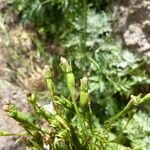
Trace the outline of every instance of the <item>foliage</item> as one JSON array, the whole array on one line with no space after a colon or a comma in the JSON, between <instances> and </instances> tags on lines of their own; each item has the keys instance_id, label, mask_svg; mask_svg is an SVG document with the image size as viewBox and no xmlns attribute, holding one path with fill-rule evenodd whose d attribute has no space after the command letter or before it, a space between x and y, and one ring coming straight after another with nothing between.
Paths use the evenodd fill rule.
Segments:
<instances>
[{"instance_id":1,"label":"foliage","mask_svg":"<svg viewBox=\"0 0 150 150\"><path fill-rule=\"evenodd\" d=\"M149 136L150 130L150 126L149 128L150 120L149 115L144 113L145 112L140 111L134 115L132 120L130 121L126 127L124 126L127 124L127 120L129 119L125 118L119 121L117 126L118 130L118 132L122 132L123 130L124 139L128 139L129 142L130 140L130 144L132 148L133 149L137 149L148 150L150 146L150 134Z\"/></svg>"},{"instance_id":2,"label":"foliage","mask_svg":"<svg viewBox=\"0 0 150 150\"><path fill-rule=\"evenodd\" d=\"M84 0L83 1L77 0L54 0L56 1L48 0L31 0L33 1L27 0L11 0L13 5L20 13L20 15L22 19L25 24L32 23L39 27L38 28L38 29L41 34L44 34L45 32L49 34L53 34L57 41L61 35L66 35L64 34L74 32L74 24L79 18L81 24L85 24L87 15L88 5L90 5L90 7L98 9L98 10L102 8L104 9L111 4L111 0L104 1L104 0L97 1L97 0L92 1Z\"/></svg>"},{"instance_id":3,"label":"foliage","mask_svg":"<svg viewBox=\"0 0 150 150\"><path fill-rule=\"evenodd\" d=\"M81 41L83 32L82 31L83 26L80 22L80 18L75 25L76 32L73 32L66 36L62 37L62 45L67 49L66 54L71 61L75 69L74 72L77 78L81 78L82 74L90 76L89 81L90 90L91 94L95 97L93 101L107 109L97 111L104 112L105 110L105 114L114 115L119 109L117 100L115 96L123 97L123 99L128 99L129 95L133 94L133 87L138 84L142 84L143 82L149 84L148 77L142 70L141 67L144 66L144 60L137 54L130 52L129 50L123 49L119 41L116 41L114 37L111 25L114 17L111 11L107 11L107 13L101 10L98 14L94 9L88 9L86 37L85 48L80 41ZM121 100L120 103L124 104L126 102Z\"/></svg>"},{"instance_id":4,"label":"foliage","mask_svg":"<svg viewBox=\"0 0 150 150\"><path fill-rule=\"evenodd\" d=\"M111 4L112 0L89 1L85 0L81 1L75 0L70 1L66 0L57 0L53 1L49 0L35 0L31 1L27 0L13 0L13 4L19 11L22 18L25 22L31 22L36 25L37 29L40 34L40 37L47 37L47 39L52 39L66 50L64 54L74 67L74 72L78 81L83 75L90 76L89 81L90 91L93 97L92 102L97 104L101 106L101 110L96 110L104 115L102 116L112 116L119 111L121 107L125 104L127 99L128 99L129 95L133 94L134 88L136 85L143 84L149 84L148 76L143 70L145 62L138 54L133 53L128 50L122 48L121 43L115 39L112 27L112 23L115 18L115 14L112 10ZM56 65L57 57L53 56L49 61L53 61L53 70L55 67L54 73L59 75L55 79L58 86L58 90L62 89L62 85L64 87L64 82L60 73L59 67ZM45 50L45 46L42 42L38 41L37 45L37 49L41 49L38 46L42 44ZM67 90L66 91L65 87L63 92L67 94ZM45 58L45 53L43 60L50 57L49 56ZM120 101L116 100L119 96Z\"/></svg>"},{"instance_id":5,"label":"foliage","mask_svg":"<svg viewBox=\"0 0 150 150\"><path fill-rule=\"evenodd\" d=\"M39 150L43 149L45 147L52 150L54 149L77 150L107 150L112 149L112 144L117 145L116 138L118 141L118 137L111 139L110 132L115 122L123 116L127 114L132 114L133 110L137 109L138 106L146 102L150 102L150 94L148 94L142 98L139 96L132 96L131 99L124 109L117 114L113 117L105 121L105 125L102 127L97 121L92 113L91 108L91 104L89 95L88 90L88 81L87 77L82 78L80 85L80 90L78 91L75 86L75 78L72 68L66 59L62 58L60 65L64 73L68 89L70 94L66 99L64 95L57 91L51 77L51 72L49 67L45 65L45 69L43 71L43 75L46 81L50 95L51 103L49 105L41 106L35 94L27 93L27 99L32 108L32 113L24 113L16 108L16 106L10 103L5 104L3 107L10 117L18 121L21 126L26 130L22 133L11 133L2 131L0 134L2 136L7 136L18 135L21 137L18 141L22 140L26 144L29 149L34 150L34 149ZM127 149L124 145L120 145L123 149ZM113 150L118 149L114 145ZM78 105L77 100L80 100ZM77 96L80 92L79 97Z\"/></svg>"}]
</instances>

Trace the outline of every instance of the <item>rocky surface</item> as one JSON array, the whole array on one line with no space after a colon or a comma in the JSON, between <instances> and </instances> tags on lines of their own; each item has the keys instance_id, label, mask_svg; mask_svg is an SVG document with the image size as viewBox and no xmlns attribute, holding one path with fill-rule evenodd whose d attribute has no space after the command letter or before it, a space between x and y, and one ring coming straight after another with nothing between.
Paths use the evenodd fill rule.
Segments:
<instances>
[{"instance_id":1,"label":"rocky surface","mask_svg":"<svg viewBox=\"0 0 150 150\"><path fill-rule=\"evenodd\" d=\"M8 47L10 40L8 35L6 31L7 26L3 25L5 24L5 20L3 19L3 15L2 13L4 10L8 5L5 0L0 0L0 131L8 131L12 132L17 133L23 130L19 127L18 123L13 120L14 119L9 118L3 110L2 107L6 100L7 101L11 101L11 102L16 104L17 106L25 111L27 111L27 107L25 97L25 91L10 82L13 75L13 73L11 69L9 68L8 63L9 58L8 55L10 49ZM12 136L10 137L0 137L0 150L25 150L25 146L21 144L16 144L15 142L18 137Z\"/></svg>"},{"instance_id":2,"label":"rocky surface","mask_svg":"<svg viewBox=\"0 0 150 150\"><path fill-rule=\"evenodd\" d=\"M115 25L116 32L122 37L124 44L128 47L133 49L137 49L140 52L144 53L145 55L150 57L150 0L118 0L117 4L117 21Z\"/></svg>"},{"instance_id":3,"label":"rocky surface","mask_svg":"<svg viewBox=\"0 0 150 150\"><path fill-rule=\"evenodd\" d=\"M0 79L0 130L3 131L9 131L14 133L18 133L23 130L19 127L19 126L17 122L16 122L12 119L8 117L7 116L5 112L3 111L2 107L6 100L7 101L11 101L11 102L16 104L19 108L24 109L24 111L27 111L27 106L25 98L25 93L18 87L14 85L3 79ZM15 144L17 137L11 136L13 137L0 137L0 150L23 150L26 148L21 144Z\"/></svg>"},{"instance_id":4,"label":"rocky surface","mask_svg":"<svg viewBox=\"0 0 150 150\"><path fill-rule=\"evenodd\" d=\"M0 109L0 130L4 131L8 131L16 133L20 132L22 130L14 120L7 117L5 113L4 114L3 110ZM0 137L0 150L25 150L25 146L21 144L15 144L15 140L16 141L18 137L10 136L12 137Z\"/></svg>"}]
</instances>

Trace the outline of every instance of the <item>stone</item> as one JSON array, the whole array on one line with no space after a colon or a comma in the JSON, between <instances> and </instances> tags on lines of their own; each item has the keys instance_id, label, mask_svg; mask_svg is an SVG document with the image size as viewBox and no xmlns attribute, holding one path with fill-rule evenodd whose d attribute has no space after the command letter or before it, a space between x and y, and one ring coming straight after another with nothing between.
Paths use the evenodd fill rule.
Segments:
<instances>
[{"instance_id":1,"label":"stone","mask_svg":"<svg viewBox=\"0 0 150 150\"><path fill-rule=\"evenodd\" d=\"M126 47L134 49L140 52L146 54L144 55L149 57L150 53L150 0L118 0L117 5L116 3L117 9L117 20L115 23L114 28L118 34L122 39L124 44Z\"/></svg>"}]
</instances>

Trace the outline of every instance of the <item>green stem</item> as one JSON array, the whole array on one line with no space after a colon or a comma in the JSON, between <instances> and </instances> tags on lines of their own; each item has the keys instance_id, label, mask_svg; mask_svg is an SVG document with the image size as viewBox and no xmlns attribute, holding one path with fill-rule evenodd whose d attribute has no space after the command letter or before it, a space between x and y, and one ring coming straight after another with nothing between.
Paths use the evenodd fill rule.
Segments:
<instances>
[{"instance_id":1,"label":"green stem","mask_svg":"<svg viewBox=\"0 0 150 150\"><path fill-rule=\"evenodd\" d=\"M1 131L3 132L0 132L0 136L28 136L27 133L13 133L5 131Z\"/></svg>"},{"instance_id":2,"label":"green stem","mask_svg":"<svg viewBox=\"0 0 150 150\"><path fill-rule=\"evenodd\" d=\"M150 102L150 93L148 94L141 99L140 98L140 102L138 103L142 104L145 103Z\"/></svg>"},{"instance_id":3,"label":"green stem","mask_svg":"<svg viewBox=\"0 0 150 150\"><path fill-rule=\"evenodd\" d=\"M137 97L133 96L132 95L131 99L122 111L121 111L113 117L107 120L105 123L107 129L110 129L112 124L119 118L122 116L123 116L130 112L135 108L138 108L136 107L145 103L150 102L150 93L148 94L142 98Z\"/></svg>"},{"instance_id":4,"label":"green stem","mask_svg":"<svg viewBox=\"0 0 150 150\"><path fill-rule=\"evenodd\" d=\"M54 85L51 78L47 78L46 81L48 88L51 99L55 112L56 110L56 106L54 100L55 100L55 96L54 93L55 95L54 90Z\"/></svg>"},{"instance_id":5,"label":"green stem","mask_svg":"<svg viewBox=\"0 0 150 150\"><path fill-rule=\"evenodd\" d=\"M75 150L81 150L82 148L81 144L78 138L78 135L77 135L74 127L70 124L70 130L71 136L71 140L74 146Z\"/></svg>"},{"instance_id":6,"label":"green stem","mask_svg":"<svg viewBox=\"0 0 150 150\"><path fill-rule=\"evenodd\" d=\"M84 26L83 33L82 37L83 35L82 40L82 50L85 51L86 49L87 33L86 34L87 26L87 15L88 9L87 4L87 0L83 0L83 18L84 24L83 22Z\"/></svg>"}]
</instances>

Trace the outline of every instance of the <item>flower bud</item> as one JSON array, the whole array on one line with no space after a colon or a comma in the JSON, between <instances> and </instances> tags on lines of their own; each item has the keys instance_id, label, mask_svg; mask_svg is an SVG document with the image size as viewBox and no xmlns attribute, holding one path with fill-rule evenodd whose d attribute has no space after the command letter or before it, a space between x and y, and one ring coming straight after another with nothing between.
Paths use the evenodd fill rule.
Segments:
<instances>
[{"instance_id":1,"label":"flower bud","mask_svg":"<svg viewBox=\"0 0 150 150\"><path fill-rule=\"evenodd\" d=\"M88 81L87 77L85 77L81 79L81 83L80 90L83 91L88 91Z\"/></svg>"},{"instance_id":2,"label":"flower bud","mask_svg":"<svg viewBox=\"0 0 150 150\"><path fill-rule=\"evenodd\" d=\"M73 73L72 72L72 68L69 64L67 60L65 58L61 57L60 62L60 66L65 74L66 78L67 85L71 96L73 105L78 116L79 116L79 112L76 102L76 95L75 82L75 78Z\"/></svg>"},{"instance_id":3,"label":"flower bud","mask_svg":"<svg viewBox=\"0 0 150 150\"><path fill-rule=\"evenodd\" d=\"M45 65L44 69L42 73L44 78L47 79L47 78L51 78L51 73L50 69L48 65Z\"/></svg>"},{"instance_id":4,"label":"flower bud","mask_svg":"<svg viewBox=\"0 0 150 150\"><path fill-rule=\"evenodd\" d=\"M71 95L73 102L75 99L75 92L76 94L75 87L75 78L73 72L72 74L72 69L68 62L65 58L61 57L60 62L61 60L60 65L66 76L67 85Z\"/></svg>"},{"instance_id":5,"label":"flower bud","mask_svg":"<svg viewBox=\"0 0 150 150\"><path fill-rule=\"evenodd\" d=\"M55 109L54 99L55 91L55 87L53 82L51 78L51 73L50 69L48 65L45 65L45 67L43 71L43 77L46 79L46 83L50 94L50 97L53 103Z\"/></svg>"},{"instance_id":6,"label":"flower bud","mask_svg":"<svg viewBox=\"0 0 150 150\"><path fill-rule=\"evenodd\" d=\"M65 58L61 57L60 60L60 65L62 69L65 73L72 72L72 69L68 62Z\"/></svg>"},{"instance_id":7,"label":"flower bud","mask_svg":"<svg viewBox=\"0 0 150 150\"><path fill-rule=\"evenodd\" d=\"M3 109L5 112L9 112L10 107L9 104L4 104L3 107Z\"/></svg>"}]
</instances>

